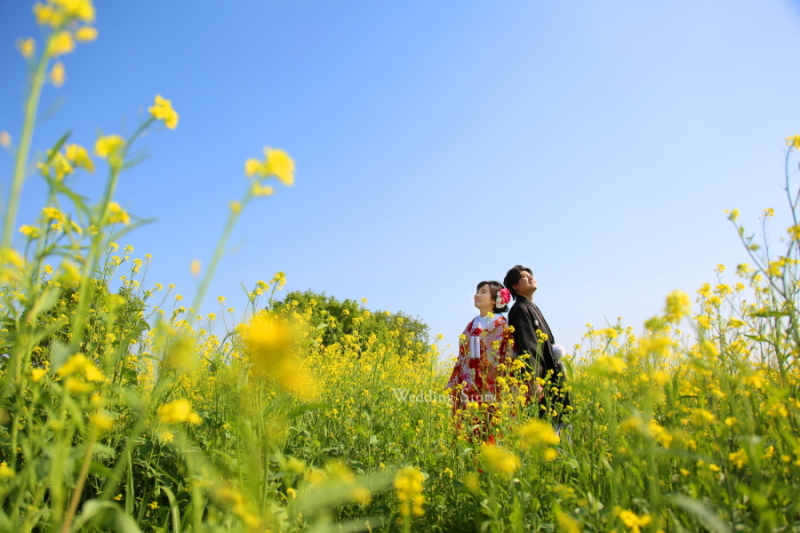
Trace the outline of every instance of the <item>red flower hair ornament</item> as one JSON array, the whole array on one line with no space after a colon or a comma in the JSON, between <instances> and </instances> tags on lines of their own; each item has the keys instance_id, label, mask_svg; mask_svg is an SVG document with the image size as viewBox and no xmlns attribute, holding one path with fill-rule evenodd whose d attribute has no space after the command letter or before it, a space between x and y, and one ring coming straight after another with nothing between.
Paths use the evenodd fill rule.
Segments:
<instances>
[{"instance_id":1,"label":"red flower hair ornament","mask_svg":"<svg viewBox=\"0 0 800 533\"><path fill-rule=\"evenodd\" d=\"M505 306L509 303L511 299L511 295L509 290L505 288L501 288L497 293L496 302L496 307L501 308Z\"/></svg>"}]
</instances>

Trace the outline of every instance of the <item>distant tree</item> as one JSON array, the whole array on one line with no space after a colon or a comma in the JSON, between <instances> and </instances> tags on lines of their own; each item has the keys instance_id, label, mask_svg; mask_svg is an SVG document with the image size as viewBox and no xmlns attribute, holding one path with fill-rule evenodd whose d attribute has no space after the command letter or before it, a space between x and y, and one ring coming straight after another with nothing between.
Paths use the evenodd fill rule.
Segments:
<instances>
[{"instance_id":1,"label":"distant tree","mask_svg":"<svg viewBox=\"0 0 800 533\"><path fill-rule=\"evenodd\" d=\"M357 341L363 351L377 343L392 348L399 354L414 358L428 350L429 338L429 327L420 320L401 312L391 313L387 311L371 311L355 300L347 299L341 301L332 296L307 290L303 292L293 291L286 294L283 300L272 302L272 309L278 313L291 308L306 313L310 312L313 324L321 327L317 336L321 345L327 346L344 341L346 336L350 342Z\"/></svg>"}]
</instances>

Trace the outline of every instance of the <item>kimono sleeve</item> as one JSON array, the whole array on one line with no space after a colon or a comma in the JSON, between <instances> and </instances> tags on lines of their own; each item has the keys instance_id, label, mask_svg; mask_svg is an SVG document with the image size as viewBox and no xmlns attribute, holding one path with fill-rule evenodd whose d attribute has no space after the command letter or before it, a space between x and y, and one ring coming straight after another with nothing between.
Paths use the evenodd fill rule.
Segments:
<instances>
[{"instance_id":1,"label":"kimono sleeve","mask_svg":"<svg viewBox=\"0 0 800 533\"><path fill-rule=\"evenodd\" d=\"M538 343L533 323L533 319L521 306L515 305L509 312L508 318L510 326L514 328L513 334L515 350L518 357L526 354L530 358L531 362L535 361L538 347Z\"/></svg>"}]
</instances>

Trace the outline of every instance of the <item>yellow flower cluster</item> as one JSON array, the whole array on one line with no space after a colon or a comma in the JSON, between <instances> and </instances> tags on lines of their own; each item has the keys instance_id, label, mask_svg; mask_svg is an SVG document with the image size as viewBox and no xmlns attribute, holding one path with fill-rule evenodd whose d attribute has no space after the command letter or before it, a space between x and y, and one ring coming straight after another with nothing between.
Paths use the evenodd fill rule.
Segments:
<instances>
[{"instance_id":1,"label":"yellow flower cluster","mask_svg":"<svg viewBox=\"0 0 800 533\"><path fill-rule=\"evenodd\" d=\"M648 514L640 516L633 512L634 511L618 509L617 511L619 517L631 533L642 533L640 528L649 525L652 521L652 517Z\"/></svg>"},{"instance_id":2,"label":"yellow flower cluster","mask_svg":"<svg viewBox=\"0 0 800 533\"><path fill-rule=\"evenodd\" d=\"M488 467L498 472L509 480L521 466L521 460L512 452L493 445L481 445L481 455L484 462Z\"/></svg>"},{"instance_id":3,"label":"yellow flower cluster","mask_svg":"<svg viewBox=\"0 0 800 533\"><path fill-rule=\"evenodd\" d=\"M669 323L676 324L684 317L689 315L691 310L691 301L689 296L682 291L678 290L672 292L667 296L665 316L665 321Z\"/></svg>"},{"instance_id":4,"label":"yellow flower cluster","mask_svg":"<svg viewBox=\"0 0 800 533\"><path fill-rule=\"evenodd\" d=\"M522 449L546 445L558 445L561 439L552 426L548 422L536 419L531 419L528 423L517 430Z\"/></svg>"},{"instance_id":5,"label":"yellow flower cluster","mask_svg":"<svg viewBox=\"0 0 800 533\"><path fill-rule=\"evenodd\" d=\"M38 25L50 26L54 32L48 37L47 52L53 57L69 54L75 49L75 41L82 42L89 42L95 40L98 34L97 29L91 26L95 19L95 10L90 0L48 0L47 4L36 3L33 9ZM24 39L17 44L23 57L30 58L35 50L35 43L30 39ZM56 87L61 85L65 77L63 64L57 63L51 73L51 79ZM85 24L76 28L80 24Z\"/></svg>"},{"instance_id":6,"label":"yellow flower cluster","mask_svg":"<svg viewBox=\"0 0 800 533\"><path fill-rule=\"evenodd\" d=\"M69 358L66 363L57 370L57 374L62 377L66 377L65 385L68 390L73 393L86 393L92 391L95 387L90 382L98 383L103 382L106 378L100 369L82 353L77 353Z\"/></svg>"},{"instance_id":7,"label":"yellow flower cluster","mask_svg":"<svg viewBox=\"0 0 800 533\"><path fill-rule=\"evenodd\" d=\"M401 503L400 508L400 514L405 517L413 514L415 516L424 516L423 504L425 503L425 498L423 494L423 488L424 476L418 467L407 466L397 472L394 481L395 492L398 499Z\"/></svg>"},{"instance_id":8,"label":"yellow flower cluster","mask_svg":"<svg viewBox=\"0 0 800 533\"><path fill-rule=\"evenodd\" d=\"M171 101L161 97L160 95L156 95L154 105L148 108L148 110L153 117L158 120L162 120L168 129L175 129L179 120L179 116L172 106Z\"/></svg>"},{"instance_id":9,"label":"yellow flower cluster","mask_svg":"<svg viewBox=\"0 0 800 533\"><path fill-rule=\"evenodd\" d=\"M109 215L108 222L111 224L115 224L120 223L127 226L130 222L130 215L116 202L110 202L108 206Z\"/></svg>"},{"instance_id":10,"label":"yellow flower cluster","mask_svg":"<svg viewBox=\"0 0 800 533\"><path fill-rule=\"evenodd\" d=\"M262 161L254 158L248 159L245 163L245 174L249 177L257 176L262 177L275 176L285 185L290 186L294 184L295 166L294 162L291 158L284 150L265 147L264 151L266 158Z\"/></svg>"},{"instance_id":11,"label":"yellow flower cluster","mask_svg":"<svg viewBox=\"0 0 800 533\"><path fill-rule=\"evenodd\" d=\"M318 397L319 387L308 365L294 353L299 339L298 330L287 319L268 312L260 312L249 323L241 328L242 337L246 344L248 356L253 365L252 370L255 376L273 379L284 389L299 398L308 400Z\"/></svg>"},{"instance_id":12,"label":"yellow flower cluster","mask_svg":"<svg viewBox=\"0 0 800 533\"><path fill-rule=\"evenodd\" d=\"M198 425L202 423L202 419L192 408L190 402L186 399L178 399L159 407L157 413L160 421L167 424L176 423L187 422L194 425Z\"/></svg>"}]
</instances>

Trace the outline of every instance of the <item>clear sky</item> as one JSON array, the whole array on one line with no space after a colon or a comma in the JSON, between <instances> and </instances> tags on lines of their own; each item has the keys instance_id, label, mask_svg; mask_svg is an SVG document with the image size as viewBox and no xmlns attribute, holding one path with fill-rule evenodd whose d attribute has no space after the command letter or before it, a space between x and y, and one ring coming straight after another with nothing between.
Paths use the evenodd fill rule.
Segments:
<instances>
[{"instance_id":1,"label":"clear sky","mask_svg":"<svg viewBox=\"0 0 800 533\"><path fill-rule=\"evenodd\" d=\"M251 205L239 224L207 299L206 312L215 310L214 297L224 295L239 309L245 308L241 288L285 270L289 289L311 289L341 298L367 298L371 309L401 310L422 319L451 344L475 312L471 300L477 281L501 278L517 262L531 267L540 283L536 298L560 343L578 343L588 321L600 327L619 316L638 330L645 319L661 311L666 293L678 288L691 292L713 278L717 262L733 267L747 258L722 210L738 208L746 225L754 228L763 208L776 207L773 238L784 234L786 205L783 189L784 137L800 132L800 8L787 0L572 1L385 1L345 0L186 2L96 2L99 39L65 57L67 80L62 89L46 88L42 99L47 109L33 142L42 151L70 128L75 142L91 146L98 132L129 131L157 93L171 99L181 118L177 130L150 134L141 145L151 157L123 177L115 200L136 215L159 220L120 241L153 256L148 282L174 283L188 301L197 286L188 269L193 258L207 263L231 200L240 197L247 185L242 165L268 145L285 149L297 161L296 185ZM12 46L18 37L40 36L27 1L0 0L0 128L18 137L26 63ZM18 224L31 223L43 204L43 186L35 175L26 184ZM80 177L80 189L97 199L102 173ZM11 156L0 152L0 177L4 197L10 184Z\"/></svg>"}]
</instances>

